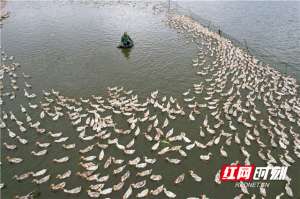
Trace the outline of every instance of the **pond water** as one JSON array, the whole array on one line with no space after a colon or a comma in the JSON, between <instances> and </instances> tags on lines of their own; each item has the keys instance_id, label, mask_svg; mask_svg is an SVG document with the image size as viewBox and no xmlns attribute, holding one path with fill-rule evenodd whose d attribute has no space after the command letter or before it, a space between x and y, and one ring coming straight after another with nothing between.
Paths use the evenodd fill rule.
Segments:
<instances>
[{"instance_id":1,"label":"pond water","mask_svg":"<svg viewBox=\"0 0 300 199\"><path fill-rule=\"evenodd\" d=\"M130 88L134 86L140 92L148 93L156 88L167 94L171 94L179 88L183 91L193 80L191 66L191 59L195 54L195 46L186 44L178 34L164 25L162 16L153 16L151 8L147 10L118 5L114 7L102 7L93 5L83 5L79 3L27 2L12 2L10 6L12 11L11 16L5 23L2 33L2 45L8 53L16 55L18 61L22 63L24 71L34 76L33 83L41 88L55 88L64 90L66 94L83 96L102 92L107 86L118 85ZM135 41L135 47L125 54L117 47L121 36L126 30Z\"/></svg>"},{"instance_id":2,"label":"pond water","mask_svg":"<svg viewBox=\"0 0 300 199\"><path fill-rule=\"evenodd\" d=\"M199 55L198 46L184 35L171 28L165 23L166 17L165 12L156 12L150 4L137 3L106 5L101 5L96 3L86 4L75 2L58 2L44 1L40 2L20 1L10 1L7 8L11 11L10 17L3 22L2 35L2 50L11 55L15 56L15 60L22 65L16 72L20 78L23 72L31 76L30 81L32 85L30 92L36 93L37 97L29 101L38 104L45 103L42 90L54 89L63 95L72 98L91 98L92 95L107 96L107 87L119 86L131 90L144 100L155 90L159 90L159 96L174 96L181 103L184 97L180 94L202 81L201 76L194 75L196 70L192 65L192 59ZM28 140L29 144L23 146L19 144L16 151L2 150L2 181L8 186L2 190L2 198L13 198L16 194L23 195L33 190L40 191L42 199L63 198L89 198L86 191L91 183L82 179L75 175L76 171L83 171L79 165L80 155L77 149L82 149L90 144L79 140L78 133L66 116L62 120L53 121L49 117L43 120L42 125L47 131L60 132L69 137L68 144L76 143L76 150L67 151L58 143L52 143L46 156L36 157L30 154L32 150L38 151L35 141L48 142L53 142L53 137L40 135L29 128L25 134L19 133L12 121L6 123L9 128ZM242 156L238 145L233 145L227 149L231 156L227 160L219 155L219 146L213 146L209 149L199 150L184 159L183 163L172 167L166 160L162 159L152 167L153 173L163 175L163 180L159 182L147 181L147 188L153 189L162 184L177 194L178 199L205 193L212 198L223 198L225 191L230 197L240 193L240 189L234 187L234 183L225 183L221 185L214 183L215 174L224 163L230 163L236 160L243 162ZM190 121L183 118L169 122L171 126L176 130L176 134L185 131L189 138L199 139L199 125L210 110L206 110L194 121ZM69 169L75 173L66 180L68 189L81 185L84 190L77 196L67 195L61 191L53 192L49 190L49 183L59 183L55 176ZM30 184L31 178L19 183L11 178L16 174L21 174L27 171L36 171L46 167L51 175L50 182L40 185ZM2 109L7 112L13 111L18 119L25 121L26 117L20 110L19 104L27 105L28 100L18 94L15 100L5 100ZM135 141L136 155L154 157L160 159L158 155L150 150L153 144L139 137ZM191 169L202 175L202 183L197 183L186 174L186 178L183 184L174 186L173 181L176 176ZM125 51L117 48L121 36L126 30L135 42L134 48ZM289 170L289 176L293 177L292 185L295 196L299 196L299 191L295 189L299 184L299 160ZM272 182L268 193L271 198L284 190L284 182ZM24 158L24 162L19 165L11 165L3 159L7 155ZM127 160L134 158L126 156L114 148L105 152L110 155ZM69 162L62 164L54 164L51 159L66 156L71 157ZM214 158L207 162L199 161L199 155L207 154L210 150L213 154ZM166 113L157 112L151 108L151 114L157 114L161 126L166 117ZM40 112L27 108L34 121L40 120ZM118 182L119 178L112 175L106 186L110 187ZM12 142L7 134L7 130L3 130L1 142ZM121 198L129 184L122 191L111 194L110 198ZM98 168L101 176L108 174L118 167L113 166L109 171ZM123 128L129 128L124 118L116 118ZM255 156L250 160L259 165L264 165L263 161ZM128 183L136 182L143 179L133 175ZM120 140L123 144L128 143L130 139L120 136ZM235 123L240 129L244 135L246 130L241 124ZM251 154L257 152L255 147L251 147L247 149ZM88 155L99 155L98 148ZM151 198L166 198L164 193ZM143 132L148 127L144 124L140 124ZM22 96L24 87L20 86L19 92ZM252 189L251 193L259 193L259 189ZM211 137L206 137L202 142L207 142ZM136 168L130 168L132 173L136 172ZM264 112L261 118L267 117ZM230 131L227 124L225 130ZM84 110L89 110L84 105ZM3 80L9 82L9 78ZM88 134L94 133L88 130Z\"/></svg>"}]
</instances>

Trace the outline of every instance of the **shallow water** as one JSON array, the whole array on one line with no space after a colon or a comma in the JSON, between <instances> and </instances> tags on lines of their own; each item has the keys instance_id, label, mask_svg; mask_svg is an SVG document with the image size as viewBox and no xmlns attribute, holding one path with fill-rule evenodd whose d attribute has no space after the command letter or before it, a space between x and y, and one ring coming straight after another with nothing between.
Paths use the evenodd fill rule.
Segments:
<instances>
[{"instance_id":1,"label":"shallow water","mask_svg":"<svg viewBox=\"0 0 300 199\"><path fill-rule=\"evenodd\" d=\"M193 81L192 73L190 69L191 59L195 54L195 47L191 45L186 45L179 35L164 25L160 16L153 17L151 10L147 12L133 8L126 8L119 6L112 8L103 8L92 5L84 5L77 3L56 4L49 2L34 3L24 2L13 2L10 6L13 11L10 18L6 21L2 34L4 48L8 53L16 55L18 61L21 62L25 71L35 77L32 82L36 85L43 83L40 88L60 88L70 95L88 95L102 92L107 86L120 85L130 88L138 84L139 91L148 93L156 88L168 94L174 93L174 85L182 90ZM128 52L123 53L117 46L123 31L128 31L135 42L135 47Z\"/></svg>"},{"instance_id":2,"label":"shallow water","mask_svg":"<svg viewBox=\"0 0 300 199\"><path fill-rule=\"evenodd\" d=\"M154 15L151 6L147 8L135 8L131 6L119 5L101 7L94 4L39 2L10 2L11 15L5 22L2 32L2 46L7 53L16 57L16 61L21 63L21 71L31 75L32 91L41 94L41 90L54 88L67 96L76 97L84 97L92 95L104 95L107 86L123 86L128 89L133 89L141 98L148 96L150 92L158 89L161 95L172 95L180 98L181 93L191 87L193 83L199 83L200 76L196 76L191 60L197 55L197 49L195 44L187 42L183 35L178 33L164 24L164 14ZM218 158L218 146L213 146L211 150L217 156L211 162L199 162L200 151L194 154L177 167L169 167L167 163L162 162L154 166L153 170L162 174L167 179L162 182L177 194L178 198L184 198L188 196L195 196L201 193L206 193L213 198L222 198L225 191L231 196L235 195L241 191L234 188L232 183L217 185L213 182L214 175L221 165L239 159L241 155L237 145L230 148L230 160ZM42 192L41 198L75 198L60 192L54 193L48 190L49 182L37 187L26 180L21 183L9 179L15 174L20 174L29 169L36 170L49 167L49 173L61 173L68 169L75 171L80 168L78 164L79 152L73 152L67 153L72 160L65 164L57 165L51 162L52 158L64 156L67 152L59 147L51 147L45 157L35 158L29 154L31 150L38 149L33 144L20 149L12 155L26 158L26 164L12 167L3 161L3 168L2 178L8 187L2 190L3 198L10 198L14 195L27 193L34 188ZM51 129L55 132L63 131L65 135L70 137L70 143L75 142L78 148L84 148L88 144L79 141L73 127L69 122L61 121L55 122L45 120L43 127ZM193 169L201 175L204 181L198 184L188 177L176 190L172 183L171 179L182 173L183 169ZM171 124L179 131L185 131L190 137L199 137L199 128L195 123L177 120ZM135 42L135 47L128 52L124 52L116 48L123 31L128 31ZM288 172L295 180L292 185L294 193L297 197L299 192L296 188L299 183L299 171L295 170L299 162ZM20 111L16 104L28 102L17 96L15 101L5 103L4 110ZM144 155L149 153L150 144L139 139L137 146L139 154ZM284 191L284 184L280 182L272 182L268 193L274 195L280 190ZM46 137L43 137L29 131L25 136L31 141L52 141ZM67 180L68 188L78 186L78 177L73 175ZM118 193L114 193L112 198L119 198L124 193L125 189ZM85 189L77 198L88 198ZM154 188L162 183L153 183L149 181L149 187ZM128 159L116 150L110 153ZM80 179L80 183L85 188L90 183ZM37 118L40 113L30 110L30 114ZM257 165L262 164L261 160L253 159ZM24 116L20 114L17 119L24 120ZM254 153L256 148L250 148L249 152ZM38 98L32 101L37 103L42 99ZM162 193L157 198L166 198ZM138 181L130 178L130 182ZM4 134L3 141L8 137ZM202 121L205 115L200 115ZM5 156L11 153L5 151ZM166 115L159 115L162 119ZM207 154L207 149L202 152ZM183 192L178 190L189 190ZM112 176L113 180L118 179Z\"/></svg>"}]
</instances>

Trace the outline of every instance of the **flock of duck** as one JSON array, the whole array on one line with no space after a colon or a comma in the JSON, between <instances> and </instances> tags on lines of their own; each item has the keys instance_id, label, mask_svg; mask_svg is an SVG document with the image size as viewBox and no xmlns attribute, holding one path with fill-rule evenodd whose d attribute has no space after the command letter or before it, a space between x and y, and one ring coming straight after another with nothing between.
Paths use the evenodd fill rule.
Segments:
<instances>
[{"instance_id":1,"label":"flock of duck","mask_svg":"<svg viewBox=\"0 0 300 199\"><path fill-rule=\"evenodd\" d=\"M36 191L37 187L45 187L54 194L77 195L93 198L140 198L208 198L213 196L213 192L201 190L201 185L209 183L213 186L223 186L219 178L221 165L209 167L215 173L207 178L200 166L219 159L224 163L238 164L261 164L258 166L293 166L300 157L300 140L299 135L300 119L300 103L297 84L295 79L283 75L271 67L262 63L250 54L237 47L228 40L202 26L191 18L169 13L166 22L169 26L188 36L189 40L197 45L199 52L192 62L192 68L199 77L199 82L194 84L179 96L164 96L157 89L145 98L141 98L131 90L127 90L123 87L109 87L102 96L94 95L90 97L67 97L55 89L43 90L41 94L33 92L30 76L22 72L21 65L11 56L2 51L1 56L2 61L0 73L2 114L0 123L1 133L1 170L8 173L4 178L2 173L1 188L5 195L5 189L14 189L14 198L32 198L38 195L42 197L45 193ZM265 186L257 189L242 187L233 198L266 198L271 194ZM295 197L293 187L293 175L289 172L281 190L276 190L276 199L291 197ZM184 183L196 184L200 191L194 195L198 190L181 189ZM181 129L176 123L189 123L192 129ZM18 191L16 182L26 188L27 193ZM14 173L22 164L26 164L21 173ZM184 164L192 158L194 164ZM15 110L9 109L9 103L14 106ZM56 128L60 122L64 126Z\"/></svg>"}]
</instances>

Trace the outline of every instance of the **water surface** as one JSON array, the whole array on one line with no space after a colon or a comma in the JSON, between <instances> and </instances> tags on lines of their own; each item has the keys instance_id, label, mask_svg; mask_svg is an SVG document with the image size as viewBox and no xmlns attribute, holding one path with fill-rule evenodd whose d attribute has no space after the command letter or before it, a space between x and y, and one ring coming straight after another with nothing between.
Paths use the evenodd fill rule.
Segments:
<instances>
[{"instance_id":1,"label":"water surface","mask_svg":"<svg viewBox=\"0 0 300 199\"><path fill-rule=\"evenodd\" d=\"M95 4L83 4L75 2L47 2L13 1L8 4L12 14L4 23L2 31L2 46L7 53L16 57L16 61L21 63L21 71L31 75L32 91L40 95L43 88L47 90L53 88L68 96L78 98L93 95L105 95L106 86L123 86L128 89L132 89L142 98L148 96L150 92L158 89L161 96L165 95L178 97L182 101L181 93L192 87L192 83L199 83L201 77L196 75L191 60L198 54L196 45L190 42L182 35L170 28L164 23L165 17L163 13L155 15L151 7L126 5L102 6ZM199 195L199 193L205 193L214 198L222 198L225 191L232 195L239 193L240 189L233 189L233 184L229 183L218 187L214 182L214 175L224 162L231 162L241 157L238 146L230 148L232 155L230 160L215 158L207 163L199 162L200 151L196 153L182 164L177 167L168 167L167 163L157 164L153 168L155 172L162 172L166 179L162 181L166 186L174 188L171 180L185 169L192 168L201 174L203 181L199 186L190 177L175 191L179 198ZM10 198L17 193L24 194L33 188L42 192L41 198L68 198L65 194L60 192L56 193L49 191L49 183L38 187L27 181L20 183L10 179L15 174L20 174L31 169L35 170L49 167L49 173L60 173L68 169L76 170L80 168L78 164L79 154L70 152L70 157L73 161L57 166L52 163L53 158L62 156L67 152L61 148L53 147L49 149L49 154L43 158L35 158L29 153L37 147L29 144L29 147L24 147L14 153L9 151L5 153L27 158L26 163L13 168L4 161L2 178L8 187L2 191L4 197ZM61 121L55 122L46 120L44 126L56 132L63 131L65 135L70 137L70 142L76 142L78 148L85 148L86 144L79 141L70 122ZM179 131L186 131L190 137L199 137L199 126L192 122L179 120L171 124ZM124 30L128 32L135 42L135 47L129 51L124 52L116 47ZM8 101L3 108L7 111L21 112L16 104L28 102L17 96L16 101ZM32 131L24 135L29 141L52 141L46 137L41 137ZM284 184L280 182L274 182L269 194L280 194L275 191L284 189ZM141 156L151 145L140 141L137 145ZM77 176L72 176L67 182L68 188L79 184ZM220 149L214 145L210 151L217 154ZM294 168L291 173L295 174L295 178L299 180L299 173ZM39 113L29 110L35 118L39 118ZM83 198L88 198L84 190L78 197ZM149 183L149 187L153 188L160 184L154 183ZM81 179L82 186L86 188L88 183ZM252 159L258 164L263 164L260 159ZM123 191L112 196L120 198ZM293 188L298 186L298 181L293 182ZM33 101L39 104L41 99L37 98ZM248 152L255 153L255 149L251 148ZM24 114L17 117L24 120ZM117 154L117 151L111 150L111 154ZM8 135L4 135L3 140L8 139ZM162 193L158 198L165 198ZM179 190L189 190L185 192L179 192ZM203 113L201 120L205 119ZM298 191L294 189L296 196ZM163 115L158 116L162 119Z\"/></svg>"},{"instance_id":2,"label":"water surface","mask_svg":"<svg viewBox=\"0 0 300 199\"><path fill-rule=\"evenodd\" d=\"M231 37L237 40L243 45L247 45L252 53L259 57L267 63L271 63L273 67L280 69L284 73L286 73L300 79L300 1L177 1L172 3L171 2L171 7L176 8L181 11L184 11L200 22L220 29Z\"/></svg>"}]
</instances>

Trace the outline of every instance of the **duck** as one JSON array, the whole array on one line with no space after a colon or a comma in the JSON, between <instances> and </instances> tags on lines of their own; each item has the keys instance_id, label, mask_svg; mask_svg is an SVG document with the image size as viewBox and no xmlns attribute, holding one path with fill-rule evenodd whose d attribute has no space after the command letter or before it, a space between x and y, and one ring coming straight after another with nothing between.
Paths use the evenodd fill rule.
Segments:
<instances>
[{"instance_id":1,"label":"duck","mask_svg":"<svg viewBox=\"0 0 300 199\"><path fill-rule=\"evenodd\" d=\"M30 172L33 177L36 177L44 175L48 170L46 169L42 169L36 172Z\"/></svg>"},{"instance_id":2,"label":"duck","mask_svg":"<svg viewBox=\"0 0 300 199\"><path fill-rule=\"evenodd\" d=\"M122 181L121 180L118 184L114 185L113 186L113 191L118 191L122 189L124 187L125 183ZM104 184L103 183L103 185L104 185Z\"/></svg>"},{"instance_id":3,"label":"duck","mask_svg":"<svg viewBox=\"0 0 300 199\"><path fill-rule=\"evenodd\" d=\"M43 156L47 154L48 150L46 149L36 152L34 151L31 151L31 153L32 155L37 156Z\"/></svg>"},{"instance_id":4,"label":"duck","mask_svg":"<svg viewBox=\"0 0 300 199\"><path fill-rule=\"evenodd\" d=\"M63 189L64 192L70 194L79 194L81 192L82 188L83 187L79 186L71 189Z\"/></svg>"},{"instance_id":5,"label":"duck","mask_svg":"<svg viewBox=\"0 0 300 199\"><path fill-rule=\"evenodd\" d=\"M226 151L224 150L224 146L221 146L220 150L220 154L224 157L228 157L228 155Z\"/></svg>"},{"instance_id":6,"label":"duck","mask_svg":"<svg viewBox=\"0 0 300 199\"><path fill-rule=\"evenodd\" d=\"M229 126L232 131L236 131L237 129L234 125L233 127L232 121L229 121Z\"/></svg>"},{"instance_id":7,"label":"duck","mask_svg":"<svg viewBox=\"0 0 300 199\"><path fill-rule=\"evenodd\" d=\"M33 181L32 182L36 184L42 184L46 182L50 179L50 175L49 175L42 177L43 178L36 180L38 179L33 179Z\"/></svg>"},{"instance_id":8,"label":"duck","mask_svg":"<svg viewBox=\"0 0 300 199\"><path fill-rule=\"evenodd\" d=\"M153 174L150 176L150 179L154 181L158 181L162 180L162 176L161 175L157 175Z\"/></svg>"},{"instance_id":9,"label":"duck","mask_svg":"<svg viewBox=\"0 0 300 199\"><path fill-rule=\"evenodd\" d=\"M37 141L36 144L38 146L41 148L47 148L52 144L50 143L45 143L47 142L44 143Z\"/></svg>"},{"instance_id":10,"label":"duck","mask_svg":"<svg viewBox=\"0 0 300 199\"><path fill-rule=\"evenodd\" d=\"M137 193L136 197L138 198L142 198L147 197L149 193L149 189L147 188L145 189L144 189L138 193Z\"/></svg>"},{"instance_id":11,"label":"duck","mask_svg":"<svg viewBox=\"0 0 300 199\"><path fill-rule=\"evenodd\" d=\"M131 186L135 189L139 189L145 186L146 184L146 180L141 180L143 181L140 181L136 183L131 184Z\"/></svg>"},{"instance_id":12,"label":"duck","mask_svg":"<svg viewBox=\"0 0 300 199\"><path fill-rule=\"evenodd\" d=\"M176 194L169 190L167 190L164 186L163 190L165 194L168 198L176 198Z\"/></svg>"},{"instance_id":13,"label":"duck","mask_svg":"<svg viewBox=\"0 0 300 199\"><path fill-rule=\"evenodd\" d=\"M200 155L200 159L205 161L209 160L212 154L210 151L207 155Z\"/></svg>"},{"instance_id":14,"label":"duck","mask_svg":"<svg viewBox=\"0 0 300 199\"><path fill-rule=\"evenodd\" d=\"M156 196L160 194L164 189L164 185L161 185L159 186L155 189L154 190L150 190L150 194L153 194L151 195Z\"/></svg>"},{"instance_id":15,"label":"duck","mask_svg":"<svg viewBox=\"0 0 300 199\"><path fill-rule=\"evenodd\" d=\"M166 157L165 159L169 162L173 164L178 164L182 161L179 159Z\"/></svg>"},{"instance_id":16,"label":"duck","mask_svg":"<svg viewBox=\"0 0 300 199\"><path fill-rule=\"evenodd\" d=\"M138 176L142 177L150 175L152 173L152 169L147 169L149 170L146 170L139 172L136 173L136 176Z\"/></svg>"},{"instance_id":17,"label":"duck","mask_svg":"<svg viewBox=\"0 0 300 199\"><path fill-rule=\"evenodd\" d=\"M75 142L74 144L62 144L62 147L65 149L74 149L76 146Z\"/></svg>"},{"instance_id":18,"label":"duck","mask_svg":"<svg viewBox=\"0 0 300 199\"><path fill-rule=\"evenodd\" d=\"M62 179L60 180L68 178L71 176L72 172L71 170L68 170L62 174L59 174L55 177L58 179Z\"/></svg>"},{"instance_id":19,"label":"duck","mask_svg":"<svg viewBox=\"0 0 300 199\"><path fill-rule=\"evenodd\" d=\"M8 144L5 142L4 141L3 145L6 149L10 150L14 150L17 149L17 145L12 144Z\"/></svg>"},{"instance_id":20,"label":"duck","mask_svg":"<svg viewBox=\"0 0 300 199\"><path fill-rule=\"evenodd\" d=\"M189 170L189 173L193 179L197 182L201 182L202 180L203 179L192 170Z\"/></svg>"},{"instance_id":21,"label":"duck","mask_svg":"<svg viewBox=\"0 0 300 199\"><path fill-rule=\"evenodd\" d=\"M66 185L66 182L60 182L62 183L54 184L50 184L50 189L54 191L63 190Z\"/></svg>"},{"instance_id":22,"label":"duck","mask_svg":"<svg viewBox=\"0 0 300 199\"><path fill-rule=\"evenodd\" d=\"M185 178L185 173L181 174L177 177L176 178L174 181L174 184L178 184L183 182Z\"/></svg>"},{"instance_id":23,"label":"duck","mask_svg":"<svg viewBox=\"0 0 300 199\"><path fill-rule=\"evenodd\" d=\"M130 184L127 190L126 190L122 198L124 199L128 199L132 194L133 192L132 187Z\"/></svg>"},{"instance_id":24,"label":"duck","mask_svg":"<svg viewBox=\"0 0 300 199\"><path fill-rule=\"evenodd\" d=\"M280 194L276 195L275 199L280 199L283 195L284 197L284 193L282 191Z\"/></svg>"},{"instance_id":25,"label":"duck","mask_svg":"<svg viewBox=\"0 0 300 199\"><path fill-rule=\"evenodd\" d=\"M27 172L25 173L24 173L20 175L15 175L14 174L13 179L16 179L18 181L22 181L26 179L27 179L32 176L33 172Z\"/></svg>"},{"instance_id":26,"label":"duck","mask_svg":"<svg viewBox=\"0 0 300 199\"><path fill-rule=\"evenodd\" d=\"M87 193L89 197L94 198L99 198L101 194L100 192L96 191L87 190Z\"/></svg>"},{"instance_id":27,"label":"duck","mask_svg":"<svg viewBox=\"0 0 300 199\"><path fill-rule=\"evenodd\" d=\"M18 158L14 157L6 156L6 160L10 163L14 164L18 164L24 161L23 160L22 158Z\"/></svg>"},{"instance_id":28,"label":"duck","mask_svg":"<svg viewBox=\"0 0 300 199\"><path fill-rule=\"evenodd\" d=\"M53 159L53 162L58 163L64 163L68 161L69 161L69 157L68 156L64 156L66 157L58 158Z\"/></svg>"},{"instance_id":29,"label":"duck","mask_svg":"<svg viewBox=\"0 0 300 199\"><path fill-rule=\"evenodd\" d=\"M191 111L189 115L189 119L192 121L196 120L195 119L195 117L193 115L193 111Z\"/></svg>"}]
</instances>

